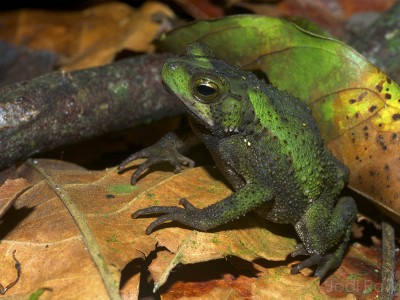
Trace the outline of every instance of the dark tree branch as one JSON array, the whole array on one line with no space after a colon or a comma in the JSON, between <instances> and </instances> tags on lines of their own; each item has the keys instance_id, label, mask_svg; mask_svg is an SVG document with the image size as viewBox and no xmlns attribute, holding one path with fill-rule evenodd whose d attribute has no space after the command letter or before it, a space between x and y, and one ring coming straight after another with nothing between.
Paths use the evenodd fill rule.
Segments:
<instances>
[{"instance_id":1,"label":"dark tree branch","mask_svg":"<svg viewBox=\"0 0 400 300\"><path fill-rule=\"evenodd\" d=\"M39 152L50 150L58 146L74 142L104 133L136 126L144 123L179 114L183 112L182 108L172 95L168 94L164 89L161 82L160 71L163 62L172 55L164 54L153 54L140 56L101 67L71 72L55 72L47 74L26 82L21 82L0 88L0 168L4 168L18 160Z\"/></svg>"}]
</instances>

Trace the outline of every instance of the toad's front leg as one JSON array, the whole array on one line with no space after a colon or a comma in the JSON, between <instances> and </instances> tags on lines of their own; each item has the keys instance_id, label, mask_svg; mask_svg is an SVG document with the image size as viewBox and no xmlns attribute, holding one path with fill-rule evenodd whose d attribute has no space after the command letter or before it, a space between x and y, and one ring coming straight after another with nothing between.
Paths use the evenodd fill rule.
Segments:
<instances>
[{"instance_id":1,"label":"toad's front leg","mask_svg":"<svg viewBox=\"0 0 400 300\"><path fill-rule=\"evenodd\" d=\"M241 216L254 209L263 203L272 199L272 194L269 190L262 188L255 184L248 184L243 188L224 199L207 207L201 209L194 206L186 199L181 199L180 203L184 207L166 206L154 206L138 210L132 214L132 218L136 218L140 216L154 214L163 214L159 217L155 221L150 224L146 231L147 235L153 231L155 227L167 221L175 221L200 231L206 231L228 222Z\"/></svg>"}]
</instances>

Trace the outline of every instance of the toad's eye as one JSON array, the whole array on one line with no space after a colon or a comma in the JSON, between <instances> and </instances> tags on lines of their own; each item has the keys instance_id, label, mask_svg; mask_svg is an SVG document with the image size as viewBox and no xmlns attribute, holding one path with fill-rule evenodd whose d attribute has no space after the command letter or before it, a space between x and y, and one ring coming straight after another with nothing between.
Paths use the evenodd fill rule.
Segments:
<instances>
[{"instance_id":1,"label":"toad's eye","mask_svg":"<svg viewBox=\"0 0 400 300\"><path fill-rule=\"evenodd\" d=\"M202 78L201 79L197 79L194 83L193 87L193 91L196 97L201 101L205 103L210 103L217 99L220 94L220 90L218 85L214 82L208 79Z\"/></svg>"}]
</instances>

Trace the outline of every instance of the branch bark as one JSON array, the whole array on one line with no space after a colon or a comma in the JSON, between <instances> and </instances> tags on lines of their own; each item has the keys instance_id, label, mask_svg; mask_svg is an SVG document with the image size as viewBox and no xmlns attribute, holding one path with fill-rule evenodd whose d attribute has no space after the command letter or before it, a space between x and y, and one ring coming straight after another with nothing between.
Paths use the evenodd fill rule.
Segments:
<instances>
[{"instance_id":1,"label":"branch bark","mask_svg":"<svg viewBox=\"0 0 400 300\"><path fill-rule=\"evenodd\" d=\"M106 66L78 71L70 72L53 72L25 82L21 82L0 88L0 168L6 167L18 160L23 159L35 153L49 150L62 145L105 133L136 126L148 122L183 113L183 109L175 97L167 93L161 84L160 70L164 61L172 55L166 54L154 54L141 56L117 62Z\"/></svg>"}]
</instances>

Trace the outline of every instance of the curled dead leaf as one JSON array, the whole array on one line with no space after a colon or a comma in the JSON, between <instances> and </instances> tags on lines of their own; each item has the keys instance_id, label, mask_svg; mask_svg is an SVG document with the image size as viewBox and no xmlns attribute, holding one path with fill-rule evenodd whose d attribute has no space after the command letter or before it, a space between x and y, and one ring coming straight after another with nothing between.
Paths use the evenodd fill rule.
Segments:
<instances>
[{"instance_id":1,"label":"curled dead leaf","mask_svg":"<svg viewBox=\"0 0 400 300\"><path fill-rule=\"evenodd\" d=\"M142 7L136 10L127 5L120 2L111 2L102 4L77 12L62 12L31 10L23 10L0 13L0 36L5 40L13 44L23 45L33 49L44 49L53 51L61 55L61 68L68 70L81 69L100 65L112 62L116 54L124 49L139 52L151 52L155 49L151 43L158 33L160 26L153 18L155 14L161 14L172 17L174 13L166 6L157 2L145 2Z\"/></svg>"}]
</instances>

